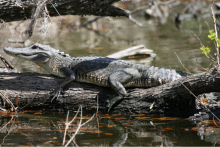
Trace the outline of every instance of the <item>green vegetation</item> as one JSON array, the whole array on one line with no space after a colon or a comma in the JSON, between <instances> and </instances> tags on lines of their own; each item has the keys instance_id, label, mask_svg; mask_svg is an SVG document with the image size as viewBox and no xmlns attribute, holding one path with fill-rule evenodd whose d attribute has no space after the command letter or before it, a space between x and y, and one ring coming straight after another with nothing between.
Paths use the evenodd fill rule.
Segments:
<instances>
[{"instance_id":1,"label":"green vegetation","mask_svg":"<svg viewBox=\"0 0 220 147\"><path fill-rule=\"evenodd\" d=\"M210 39L215 41L215 43L219 43L219 38L215 37L217 36L215 31L214 30L210 30L209 33L208 38L210 38ZM207 46L206 48L204 45L201 47L199 48L204 52L201 52L207 56L207 54L211 53L210 52L210 48Z\"/></svg>"}]
</instances>

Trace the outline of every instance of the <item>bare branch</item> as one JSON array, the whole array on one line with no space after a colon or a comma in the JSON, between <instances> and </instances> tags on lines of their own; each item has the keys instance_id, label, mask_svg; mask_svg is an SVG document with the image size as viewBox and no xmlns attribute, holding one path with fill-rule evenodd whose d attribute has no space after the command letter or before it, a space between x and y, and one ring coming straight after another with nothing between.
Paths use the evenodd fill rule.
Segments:
<instances>
[{"instance_id":1,"label":"bare branch","mask_svg":"<svg viewBox=\"0 0 220 147\"><path fill-rule=\"evenodd\" d=\"M71 138L64 147L67 147L70 143L70 141L71 143L79 131L81 127L88 123L88 122L92 120L95 115L95 114L88 120L84 123L82 125L82 117L83 119L82 112L82 104L79 108L80 108L81 116L80 117L80 121L77 128L75 132L72 136ZM77 115L79 111L79 109L78 110L75 116L72 120L71 122L65 124L69 126L73 121ZM65 138L63 141L63 146L65 142ZM67 129L65 129L65 134L64 134L65 136L66 132ZM67 120L68 122L68 117ZM67 128L67 126L65 127Z\"/></svg>"},{"instance_id":2,"label":"bare branch","mask_svg":"<svg viewBox=\"0 0 220 147\"><path fill-rule=\"evenodd\" d=\"M186 68L185 67L179 57L176 53L177 52L174 52L182 66L189 74L193 74Z\"/></svg>"},{"instance_id":3,"label":"bare branch","mask_svg":"<svg viewBox=\"0 0 220 147\"><path fill-rule=\"evenodd\" d=\"M37 93L29 103L20 109L21 110L22 110L28 106L28 104L29 106L31 102L35 99L38 94L39 94L40 90L37 92Z\"/></svg>"},{"instance_id":4,"label":"bare branch","mask_svg":"<svg viewBox=\"0 0 220 147\"><path fill-rule=\"evenodd\" d=\"M218 37L217 28L216 24L216 20L212 6L211 7L212 15L213 19L215 32L216 36L217 39ZM217 53L216 58L218 66L219 66L219 43L220 42L216 41L216 49Z\"/></svg>"},{"instance_id":5,"label":"bare branch","mask_svg":"<svg viewBox=\"0 0 220 147\"><path fill-rule=\"evenodd\" d=\"M1 91L0 94L1 94L3 99L4 99L9 103L7 104L11 104L10 105L13 109L13 111L16 111L16 108L15 107L9 98L7 98Z\"/></svg>"}]
</instances>

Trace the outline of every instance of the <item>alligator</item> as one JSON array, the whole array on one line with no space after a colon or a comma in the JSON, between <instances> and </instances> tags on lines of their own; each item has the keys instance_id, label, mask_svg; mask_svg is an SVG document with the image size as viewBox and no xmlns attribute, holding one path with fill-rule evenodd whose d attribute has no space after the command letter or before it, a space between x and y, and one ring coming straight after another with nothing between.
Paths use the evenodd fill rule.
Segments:
<instances>
[{"instance_id":1,"label":"alligator","mask_svg":"<svg viewBox=\"0 0 220 147\"><path fill-rule=\"evenodd\" d=\"M44 68L50 73L56 76L65 78L61 85L56 88L55 89L52 94L52 101L55 97L58 99L63 87L69 83L73 81L89 83L101 86L107 87L111 87L118 95L110 99L106 100L106 110L109 112L113 105L121 101L125 97L126 93L125 87L151 87L156 86L170 82L182 78L181 74L174 70L150 66L141 65L126 61L112 58L104 57L89 56L85 57L72 57L59 51L54 49L48 45L43 45L37 43L29 47L21 48L15 48L7 47L3 50L9 55L31 61Z\"/></svg>"}]
</instances>

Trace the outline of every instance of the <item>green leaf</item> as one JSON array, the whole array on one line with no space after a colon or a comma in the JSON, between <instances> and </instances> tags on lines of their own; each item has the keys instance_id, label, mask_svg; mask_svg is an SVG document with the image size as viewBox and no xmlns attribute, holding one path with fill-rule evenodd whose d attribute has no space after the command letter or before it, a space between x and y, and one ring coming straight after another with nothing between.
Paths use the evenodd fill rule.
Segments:
<instances>
[{"instance_id":1,"label":"green leaf","mask_svg":"<svg viewBox=\"0 0 220 147\"><path fill-rule=\"evenodd\" d=\"M206 55L210 52L210 51L209 47L205 47L204 45L200 48L203 52L202 53Z\"/></svg>"},{"instance_id":2,"label":"green leaf","mask_svg":"<svg viewBox=\"0 0 220 147\"><path fill-rule=\"evenodd\" d=\"M216 32L215 34L214 30L210 30L209 33L211 35L208 35L208 38L212 39L210 40L215 40L216 38Z\"/></svg>"}]
</instances>

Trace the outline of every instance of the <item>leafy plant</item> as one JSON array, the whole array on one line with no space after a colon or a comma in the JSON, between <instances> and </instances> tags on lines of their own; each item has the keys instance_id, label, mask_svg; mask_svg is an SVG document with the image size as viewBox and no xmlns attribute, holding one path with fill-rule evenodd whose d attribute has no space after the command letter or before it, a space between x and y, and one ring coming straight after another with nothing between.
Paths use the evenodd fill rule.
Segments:
<instances>
[{"instance_id":1,"label":"leafy plant","mask_svg":"<svg viewBox=\"0 0 220 147\"><path fill-rule=\"evenodd\" d=\"M208 39L209 37L211 40L215 40L218 44L219 42L219 38L216 37L216 32L214 30L210 30L209 33L211 35L208 35Z\"/></svg>"},{"instance_id":2,"label":"leafy plant","mask_svg":"<svg viewBox=\"0 0 220 147\"><path fill-rule=\"evenodd\" d=\"M210 39L215 41L215 43L220 43L219 40L220 39L216 37L216 32L213 30L209 30L209 33L208 38L210 38ZM206 48L204 45L201 47L199 48L204 52L201 52L207 56L210 52L210 48L207 46Z\"/></svg>"},{"instance_id":3,"label":"leafy plant","mask_svg":"<svg viewBox=\"0 0 220 147\"><path fill-rule=\"evenodd\" d=\"M202 53L206 55L207 57L207 55L210 51L210 48L209 47L205 47L204 45L201 47L200 48L203 52Z\"/></svg>"}]
</instances>

